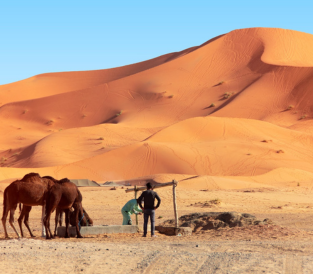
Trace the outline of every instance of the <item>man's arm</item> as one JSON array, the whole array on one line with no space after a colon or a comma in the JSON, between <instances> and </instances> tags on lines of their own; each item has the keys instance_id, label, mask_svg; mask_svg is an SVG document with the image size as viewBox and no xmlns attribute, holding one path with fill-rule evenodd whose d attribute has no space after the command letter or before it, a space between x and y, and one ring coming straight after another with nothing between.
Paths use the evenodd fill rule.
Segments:
<instances>
[{"instance_id":1,"label":"man's arm","mask_svg":"<svg viewBox=\"0 0 313 274\"><path fill-rule=\"evenodd\" d=\"M141 209L143 209L142 205L143 193L142 193L138 199L138 205L139 205Z\"/></svg>"},{"instance_id":2,"label":"man's arm","mask_svg":"<svg viewBox=\"0 0 313 274\"><path fill-rule=\"evenodd\" d=\"M133 212L136 214L142 213L142 209L139 208L137 204L136 204L133 209Z\"/></svg>"},{"instance_id":3,"label":"man's arm","mask_svg":"<svg viewBox=\"0 0 313 274\"><path fill-rule=\"evenodd\" d=\"M158 201L158 202L155 208L156 209L160 206L161 200L157 193L155 191L155 197Z\"/></svg>"}]
</instances>

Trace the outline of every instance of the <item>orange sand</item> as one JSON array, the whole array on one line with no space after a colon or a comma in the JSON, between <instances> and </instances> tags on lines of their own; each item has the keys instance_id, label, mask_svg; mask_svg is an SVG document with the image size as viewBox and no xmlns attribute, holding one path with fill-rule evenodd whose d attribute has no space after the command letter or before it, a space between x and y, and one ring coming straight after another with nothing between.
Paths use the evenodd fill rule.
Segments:
<instances>
[{"instance_id":1,"label":"orange sand","mask_svg":"<svg viewBox=\"0 0 313 274\"><path fill-rule=\"evenodd\" d=\"M282 29L253 28L237 30L210 40L203 45L136 64L106 70L42 74L18 82L0 86L0 180L20 177L33 170L43 175L49 174L58 178L87 178L103 182L107 180L128 180L156 174L165 174L198 176L196 185L201 183L208 176L232 176L227 186L234 188L243 181L240 176L250 177L263 174L266 182L273 172L283 177L288 170L297 170L311 173L313 169L313 95L312 90L313 56L309 54L313 44L313 35Z\"/></svg>"},{"instance_id":2,"label":"orange sand","mask_svg":"<svg viewBox=\"0 0 313 274\"><path fill-rule=\"evenodd\" d=\"M188 253L192 248L188 241L200 241L203 245L208 240L225 239L264 240L280 238L291 240L312 239L312 231L313 147L313 35L284 29L253 28L236 30L212 39L202 45L136 64L106 70L42 74L18 82L0 86L0 205L4 188L14 180L30 172L53 176L58 179L65 177L72 179L88 178L99 182L112 181L128 185L143 185L148 178L160 183L178 179L177 196L179 215L207 211L235 211L255 214L261 218L272 218L276 224L289 227L270 232L237 230L211 232L202 237L188 238L180 237L182 243L187 241ZM134 196L120 187L112 191L105 187L81 188L84 206L96 224L121 224L120 208ZM162 205L157 211L157 223L173 217L172 192L171 188L162 188L158 192L162 198ZM31 226L39 239L41 207L35 207L31 214ZM129 246L117 246L118 255L124 248L130 255L128 261L137 263L141 262L143 254L133 261L133 254L128 252ZM212 208L197 206L217 198L222 203ZM265 242L266 248L253 246L253 250L267 254L269 245ZM129 241L130 237L119 235L108 241ZM21 269L27 264L36 262L20 256ZM91 261L99 267L106 255L102 255ZM6 255L2 265L15 265L15 255L11 262ZM56 267L49 259L39 259L48 267ZM303 251L303 247L297 242L291 242L292 247ZM147 253L150 246L141 240L143 252ZM21 249L14 241L7 244L13 249ZM124 255L122 259L110 257L113 262L124 262ZM67 261L81 266L81 261L72 259ZM163 242L172 237L160 236L163 250ZM88 238L81 240L92 244L92 238ZM106 238L96 239L108 245ZM220 246L225 253L227 243ZM290 269L287 260L283 269ZM13 230L9 228L10 235L15 237ZM158 248L157 242L150 248ZM288 273L302 273L296 270ZM0 233L2 239L3 231L1 226ZM140 241L136 235L134 242ZM293 267L298 265L291 260Z\"/></svg>"}]
</instances>

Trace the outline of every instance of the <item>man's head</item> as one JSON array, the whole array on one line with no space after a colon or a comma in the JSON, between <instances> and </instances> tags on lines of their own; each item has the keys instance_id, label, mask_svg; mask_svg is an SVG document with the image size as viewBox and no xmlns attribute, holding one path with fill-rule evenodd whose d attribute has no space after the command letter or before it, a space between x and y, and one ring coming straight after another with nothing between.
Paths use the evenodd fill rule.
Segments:
<instances>
[{"instance_id":1,"label":"man's head","mask_svg":"<svg viewBox=\"0 0 313 274\"><path fill-rule=\"evenodd\" d=\"M151 189L152 189L152 185L149 181L146 185L146 186L148 190Z\"/></svg>"}]
</instances>

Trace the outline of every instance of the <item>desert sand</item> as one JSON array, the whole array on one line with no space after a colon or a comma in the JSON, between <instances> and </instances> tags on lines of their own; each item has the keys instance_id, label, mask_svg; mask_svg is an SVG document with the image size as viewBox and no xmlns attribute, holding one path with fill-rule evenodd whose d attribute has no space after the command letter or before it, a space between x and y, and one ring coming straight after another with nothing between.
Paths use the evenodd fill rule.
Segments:
<instances>
[{"instance_id":1,"label":"desert sand","mask_svg":"<svg viewBox=\"0 0 313 274\"><path fill-rule=\"evenodd\" d=\"M36 237L18 240L9 227L10 240L5 240L2 226L0 230L0 273L196 273L312 273L313 235L312 231L313 145L313 54L313 35L284 29L253 28L236 30L214 38L201 45L176 53L172 53L139 63L106 70L46 73L0 87L0 203L2 208L3 191L12 181L30 172L37 172L42 176L49 175L56 178L89 179L101 183L113 181L122 185L113 190L108 187L82 187L83 205L97 225L121 224L120 208L134 195L124 191L130 185L144 185L149 178L160 184L177 179L178 214L182 215L197 212L222 212L233 211L252 214L261 219L269 218L273 221L272 225L198 231L191 236L182 237L158 235L156 239L140 237L141 233L134 235L108 235L88 236L83 239L67 239L43 240L40 236L40 206L31 211L30 223ZM172 188L163 188L157 191L162 199L162 205L157 211L157 224L173 217ZM207 205L213 199L218 199L219 203Z\"/></svg>"}]
</instances>

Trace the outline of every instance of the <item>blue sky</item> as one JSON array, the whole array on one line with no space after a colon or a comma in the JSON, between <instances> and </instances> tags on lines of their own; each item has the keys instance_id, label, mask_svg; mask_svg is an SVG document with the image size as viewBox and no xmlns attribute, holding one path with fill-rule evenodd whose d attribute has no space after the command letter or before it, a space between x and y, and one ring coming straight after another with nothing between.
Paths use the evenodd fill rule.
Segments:
<instances>
[{"instance_id":1,"label":"blue sky","mask_svg":"<svg viewBox=\"0 0 313 274\"><path fill-rule=\"evenodd\" d=\"M313 34L312 1L234 1L183 1L165 1L161 0L155 1L104 1L57 0L51 1L0 1L0 85L24 79L41 73L80 70L92 70L116 67L147 60L168 53L178 51L201 44L214 37L235 29L254 27L275 27L296 30Z\"/></svg>"}]
</instances>

